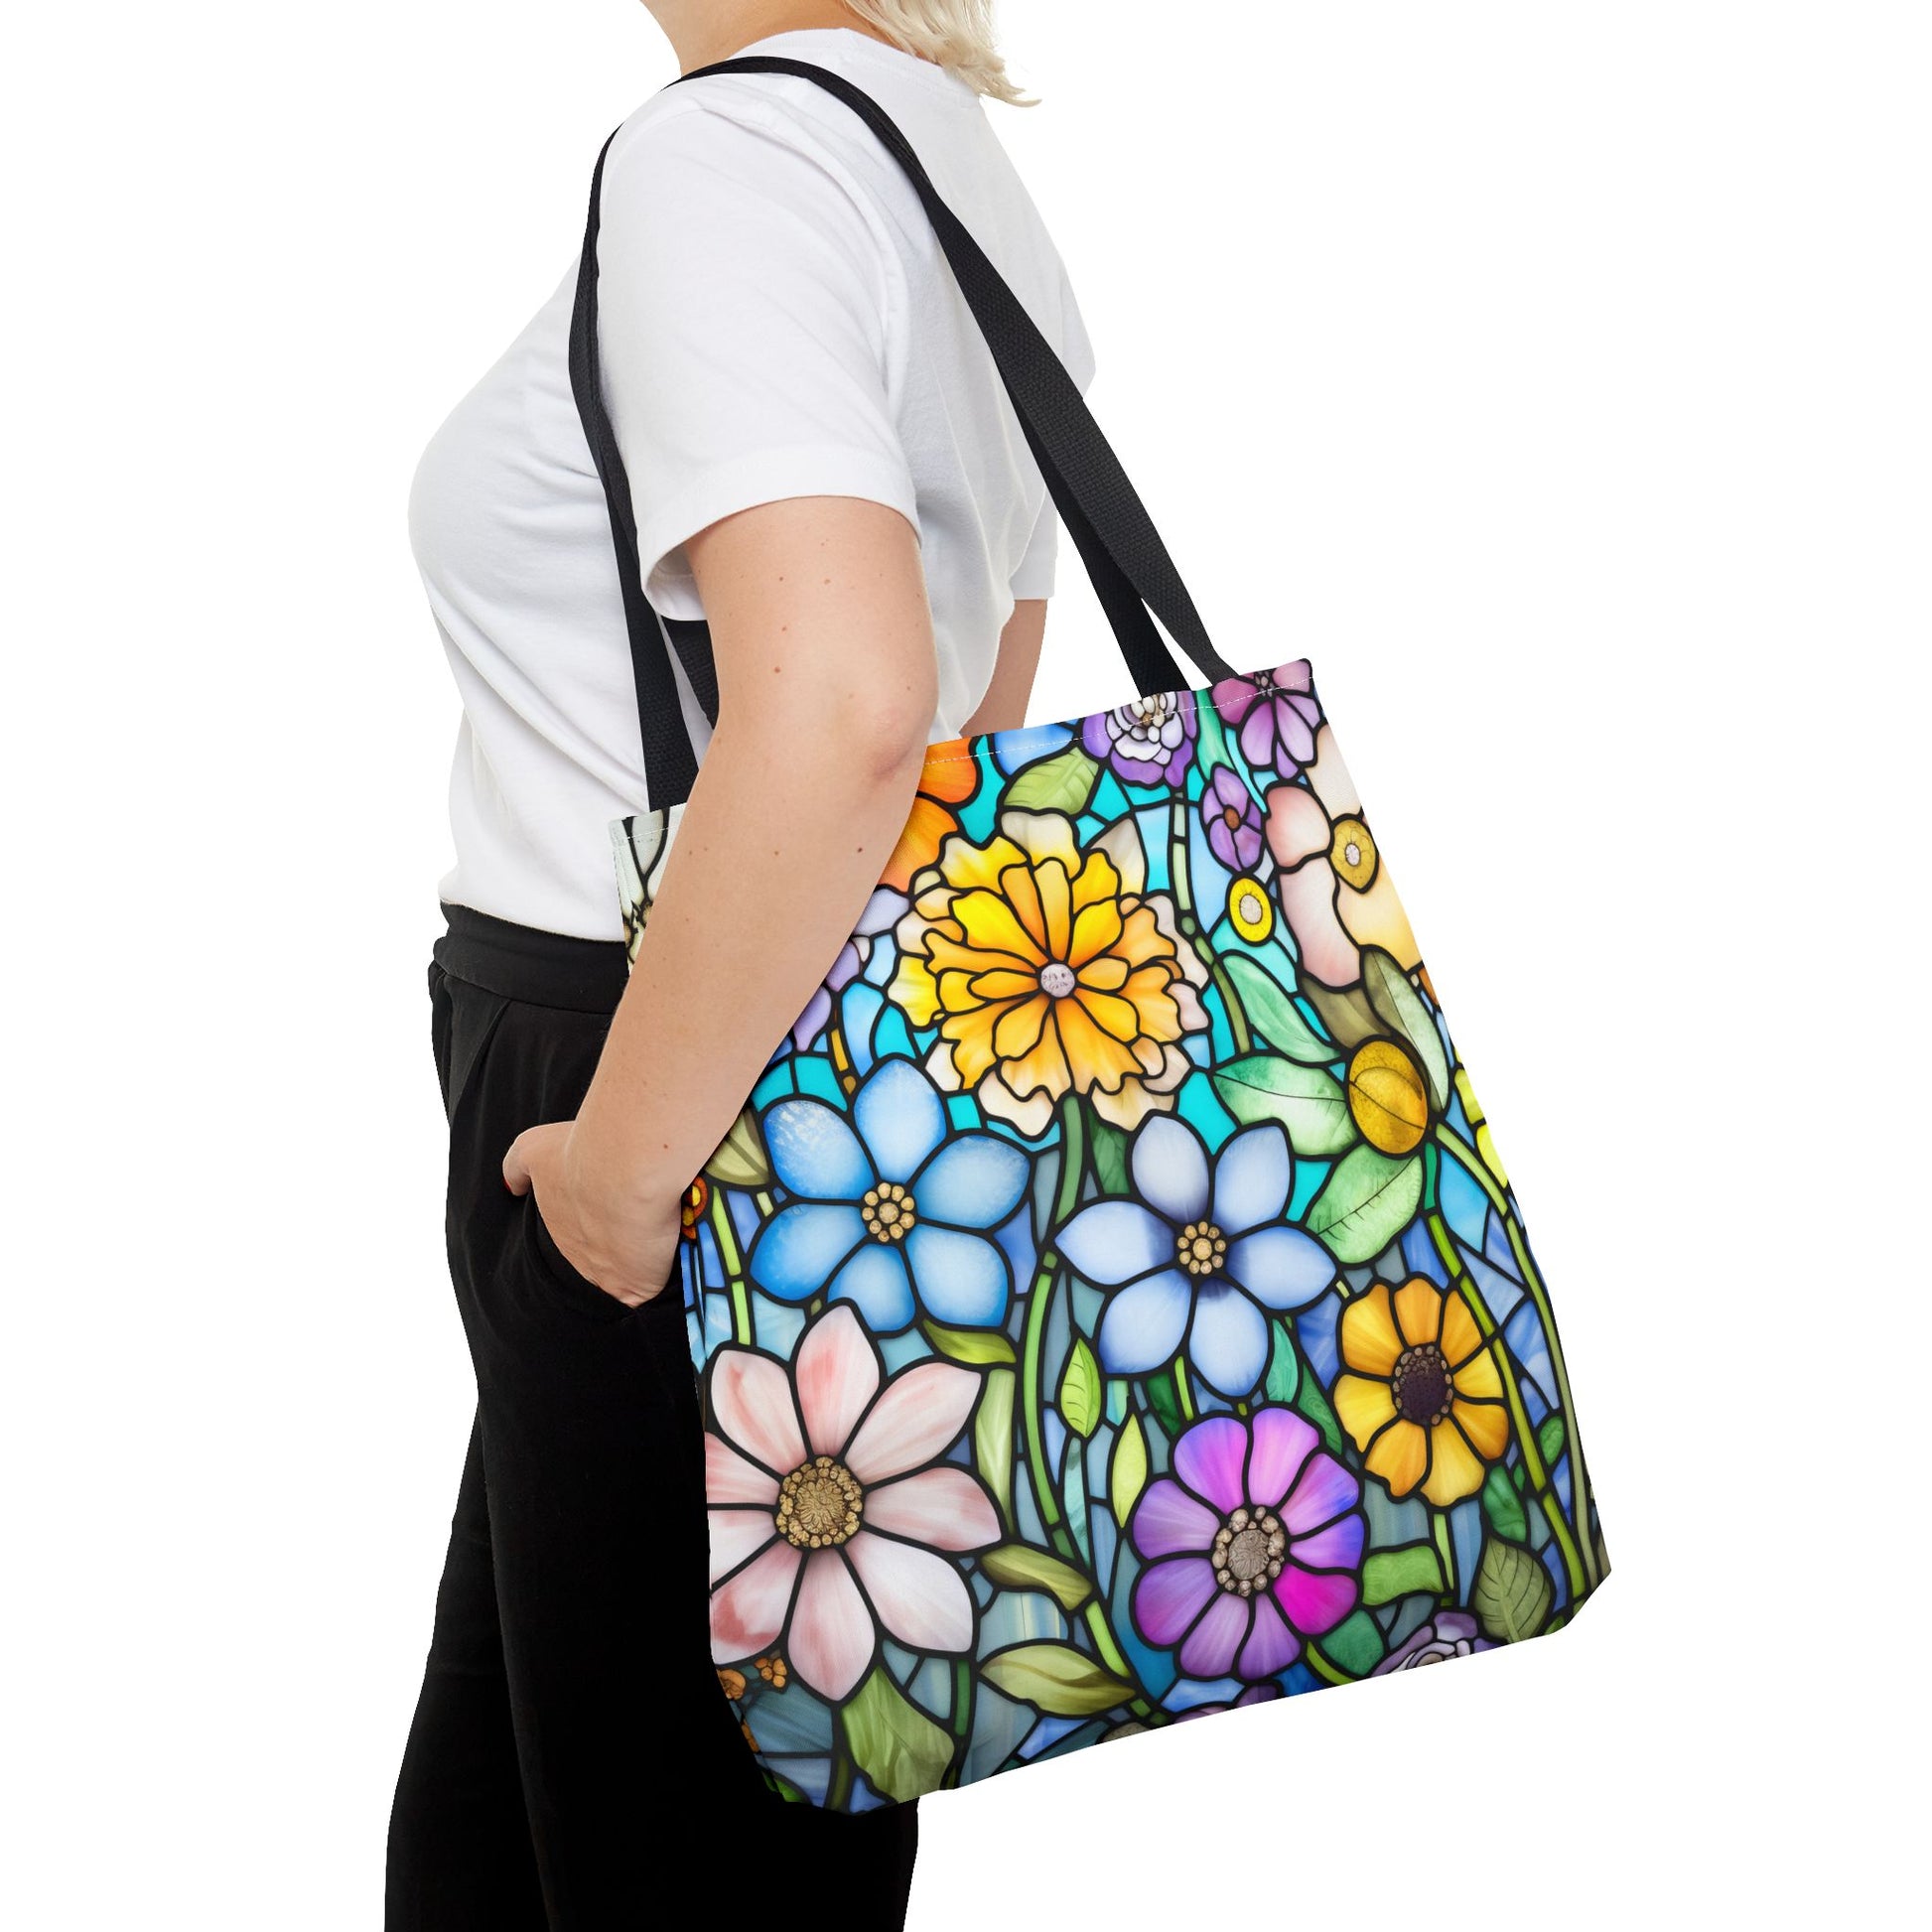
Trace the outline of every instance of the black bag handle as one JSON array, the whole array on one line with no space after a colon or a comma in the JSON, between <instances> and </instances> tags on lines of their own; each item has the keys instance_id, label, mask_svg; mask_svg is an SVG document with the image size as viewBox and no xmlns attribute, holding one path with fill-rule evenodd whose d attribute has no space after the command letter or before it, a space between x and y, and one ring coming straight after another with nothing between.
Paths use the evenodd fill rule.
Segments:
<instances>
[{"instance_id":1,"label":"black bag handle","mask_svg":"<svg viewBox=\"0 0 1932 1932\"><path fill-rule=\"evenodd\" d=\"M904 172L928 215L959 288L984 337L1054 504L1090 575L1136 686L1145 697L1179 690L1188 682L1153 621L1158 618L1208 682L1235 675L1216 651L1164 542L1070 376L1014 292L942 199L900 129L874 99L842 76L802 62L760 56L723 62L681 76L684 81L727 72L788 74L815 83L857 112ZM717 722L716 674L705 624L660 621L644 595L628 480L603 398L597 338L599 203L608 144L597 165L572 324L570 359L573 390L609 504L636 684L647 778L654 808L683 802L696 778L696 759L685 727L665 639L675 648L705 716Z\"/></svg>"}]
</instances>

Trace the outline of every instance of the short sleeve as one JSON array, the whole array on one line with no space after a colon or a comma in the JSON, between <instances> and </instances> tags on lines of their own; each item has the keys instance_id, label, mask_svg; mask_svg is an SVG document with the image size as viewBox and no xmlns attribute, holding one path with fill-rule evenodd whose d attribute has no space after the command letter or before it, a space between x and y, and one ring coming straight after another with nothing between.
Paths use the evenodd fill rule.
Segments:
<instances>
[{"instance_id":1,"label":"short sleeve","mask_svg":"<svg viewBox=\"0 0 1932 1932\"><path fill-rule=\"evenodd\" d=\"M691 537L725 517L766 502L807 495L853 495L896 508L917 529L915 488L895 419L892 314L900 296L884 237L835 172L778 128L713 112L689 96L621 132L607 164L600 242L600 343L613 423L630 480L644 579L656 608L674 619L702 616L683 547Z\"/></svg>"}]
</instances>

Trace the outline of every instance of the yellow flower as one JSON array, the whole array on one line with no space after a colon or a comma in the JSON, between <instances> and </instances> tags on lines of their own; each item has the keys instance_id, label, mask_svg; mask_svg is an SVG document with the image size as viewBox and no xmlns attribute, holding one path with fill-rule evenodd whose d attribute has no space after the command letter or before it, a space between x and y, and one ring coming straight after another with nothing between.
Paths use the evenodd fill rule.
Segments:
<instances>
[{"instance_id":1,"label":"yellow flower","mask_svg":"<svg viewBox=\"0 0 1932 1932\"><path fill-rule=\"evenodd\" d=\"M1064 814L1009 811L992 841L979 847L959 835L946 840L936 864L913 880L911 908L897 928L901 960L890 993L915 1026L940 1029L927 1068L942 1090L975 1093L984 1107L1032 1137L1046 1131L1055 1102L1069 1091L1089 1096L1100 1116L1129 1131L1151 1112L1172 1108L1173 1094L1193 1064L1177 1042L1208 1025L1194 989L1206 983L1203 967L1177 934L1169 898L1145 895L1146 859L1133 821L1121 820L1083 850Z\"/></svg>"},{"instance_id":2,"label":"yellow flower","mask_svg":"<svg viewBox=\"0 0 1932 1932\"><path fill-rule=\"evenodd\" d=\"M1479 1490L1487 1465L1503 1455L1510 1434L1498 1370L1460 1291L1445 1291L1424 1277L1413 1277L1395 1292L1380 1282L1345 1307L1340 1323L1340 1348L1346 1370L1332 1390L1335 1412L1364 1454L1366 1467L1401 1498L1420 1487L1428 1502L1444 1508Z\"/></svg>"},{"instance_id":3,"label":"yellow flower","mask_svg":"<svg viewBox=\"0 0 1932 1932\"><path fill-rule=\"evenodd\" d=\"M1362 1042L1353 1052L1347 1069L1346 1090L1352 1120L1365 1141L1387 1157L1401 1158L1414 1152L1428 1132L1431 1112L1427 1078L1404 1042L1377 1035Z\"/></svg>"},{"instance_id":4,"label":"yellow flower","mask_svg":"<svg viewBox=\"0 0 1932 1932\"><path fill-rule=\"evenodd\" d=\"M1263 885L1254 876L1243 874L1235 877L1229 888L1227 906L1229 920L1240 937L1250 943L1259 943L1269 938L1274 926L1273 909Z\"/></svg>"}]
</instances>

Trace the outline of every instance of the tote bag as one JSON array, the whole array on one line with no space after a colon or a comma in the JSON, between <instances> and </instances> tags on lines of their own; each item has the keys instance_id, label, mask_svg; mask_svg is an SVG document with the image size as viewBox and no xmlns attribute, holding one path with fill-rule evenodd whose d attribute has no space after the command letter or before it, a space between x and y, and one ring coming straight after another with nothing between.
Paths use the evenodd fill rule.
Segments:
<instances>
[{"instance_id":1,"label":"tote bag","mask_svg":"<svg viewBox=\"0 0 1932 1932\"><path fill-rule=\"evenodd\" d=\"M1085 719L932 748L905 830L862 918L686 1200L683 1278L691 1351L702 1380L714 1661L758 1760L785 1797L848 1812L901 1801L1171 1724L1462 1656L1564 1627L1607 1569L1550 1303L1515 1197L1306 662L1235 675L1216 653L1161 540L1067 374L882 109L839 75L771 57L706 70L796 75L857 111L911 179L1120 642L1140 699ZM709 713L717 692L703 626L659 623L643 597L627 482L600 392L595 186L572 341L573 382L610 501L656 811L614 828L632 956L695 767L665 636ZM1154 622L1157 616L1207 683L1190 691Z\"/></svg>"}]
</instances>

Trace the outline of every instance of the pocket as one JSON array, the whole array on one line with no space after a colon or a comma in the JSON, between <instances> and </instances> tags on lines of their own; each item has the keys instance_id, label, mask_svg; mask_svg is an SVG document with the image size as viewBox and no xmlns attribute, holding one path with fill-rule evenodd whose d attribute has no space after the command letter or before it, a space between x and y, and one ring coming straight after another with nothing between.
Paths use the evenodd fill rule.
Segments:
<instances>
[{"instance_id":1,"label":"pocket","mask_svg":"<svg viewBox=\"0 0 1932 1932\"><path fill-rule=\"evenodd\" d=\"M620 1320L639 1311L602 1290L574 1267L558 1246L544 1222L533 1189L522 1197L525 1237L533 1258L534 1271L559 1298L581 1311L606 1319Z\"/></svg>"}]
</instances>

